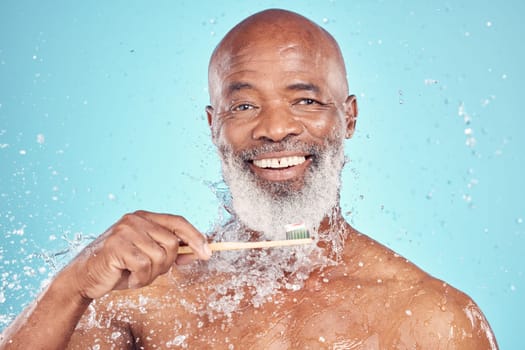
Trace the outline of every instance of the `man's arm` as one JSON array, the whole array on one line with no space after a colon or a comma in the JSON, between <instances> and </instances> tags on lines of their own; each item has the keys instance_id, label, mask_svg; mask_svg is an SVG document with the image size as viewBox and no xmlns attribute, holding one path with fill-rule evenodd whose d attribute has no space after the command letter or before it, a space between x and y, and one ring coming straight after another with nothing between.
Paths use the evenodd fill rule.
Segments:
<instances>
[{"instance_id":1,"label":"man's arm","mask_svg":"<svg viewBox=\"0 0 525 350\"><path fill-rule=\"evenodd\" d=\"M168 271L174 263L180 264L193 260L193 256L178 256L177 252L180 240L186 242L200 259L208 259L212 253L206 243L206 238L182 217L165 214L158 214L140 211L125 216L87 247L63 270L59 273L49 286L3 333L0 340L0 349L65 349L80 319L93 299L98 298L113 290L143 287L149 285L158 276Z\"/></svg>"},{"instance_id":2,"label":"man's arm","mask_svg":"<svg viewBox=\"0 0 525 350\"><path fill-rule=\"evenodd\" d=\"M1 335L0 344L0 349L65 349L77 323L89 305L90 300L84 298L77 293L72 292L68 285L69 278L67 269L60 273L35 301L33 301Z\"/></svg>"}]
</instances>

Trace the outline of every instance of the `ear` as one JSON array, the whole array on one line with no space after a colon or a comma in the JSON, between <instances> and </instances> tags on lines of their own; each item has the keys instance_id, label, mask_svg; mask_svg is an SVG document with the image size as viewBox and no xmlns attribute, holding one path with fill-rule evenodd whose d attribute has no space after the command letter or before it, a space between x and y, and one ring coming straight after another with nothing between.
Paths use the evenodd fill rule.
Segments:
<instances>
[{"instance_id":1,"label":"ear","mask_svg":"<svg viewBox=\"0 0 525 350\"><path fill-rule=\"evenodd\" d=\"M358 114L357 101L355 95L351 95L347 97L344 103L344 107L346 126L346 132L345 137L348 139L352 137L354 133Z\"/></svg>"},{"instance_id":2,"label":"ear","mask_svg":"<svg viewBox=\"0 0 525 350\"><path fill-rule=\"evenodd\" d=\"M211 105L207 105L205 109L206 110L208 125L210 129L211 133L212 141L215 145L216 133L216 132L213 127L214 117L214 110L212 106Z\"/></svg>"},{"instance_id":3,"label":"ear","mask_svg":"<svg viewBox=\"0 0 525 350\"><path fill-rule=\"evenodd\" d=\"M208 105L205 109L206 111L208 124L210 128L212 127L213 117L213 113L214 111L212 106Z\"/></svg>"}]
</instances>

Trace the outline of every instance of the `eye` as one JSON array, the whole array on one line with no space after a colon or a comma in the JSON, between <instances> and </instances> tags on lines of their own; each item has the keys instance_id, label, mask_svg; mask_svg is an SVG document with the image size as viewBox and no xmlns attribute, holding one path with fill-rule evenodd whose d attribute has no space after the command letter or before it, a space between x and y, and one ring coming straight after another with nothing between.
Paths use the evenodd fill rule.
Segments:
<instances>
[{"instance_id":1,"label":"eye","mask_svg":"<svg viewBox=\"0 0 525 350\"><path fill-rule=\"evenodd\" d=\"M309 105L320 104L319 102L313 99L308 98L305 98L298 100L299 101L295 104L302 105Z\"/></svg>"},{"instance_id":2,"label":"eye","mask_svg":"<svg viewBox=\"0 0 525 350\"><path fill-rule=\"evenodd\" d=\"M239 112L251 110L255 109L255 106L245 103L237 105L236 105L231 108L232 111L235 112Z\"/></svg>"}]
</instances>

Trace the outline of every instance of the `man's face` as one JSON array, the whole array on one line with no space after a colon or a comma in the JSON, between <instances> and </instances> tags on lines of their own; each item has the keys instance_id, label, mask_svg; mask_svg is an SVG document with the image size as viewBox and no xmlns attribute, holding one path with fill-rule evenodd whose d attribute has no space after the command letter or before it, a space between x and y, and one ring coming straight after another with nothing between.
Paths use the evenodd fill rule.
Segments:
<instances>
[{"instance_id":1,"label":"man's face","mask_svg":"<svg viewBox=\"0 0 525 350\"><path fill-rule=\"evenodd\" d=\"M298 206L312 206L323 197L325 191L331 192L329 203L318 209L325 211L336 206L339 186L338 180L343 163L343 140L353 132L355 112L355 99L346 96L345 77L340 77L341 70L336 61L314 45L291 41L283 44L281 38L278 43L270 38L248 44L221 57L212 69L210 91L213 107L207 110L214 140L219 149L223 162L223 172L232 192L235 210L242 220L241 212L257 210L262 215L261 208L247 204L248 198L235 208L235 199L248 193L253 203L263 201L262 196L272 203L266 204L268 211L284 210L282 206L291 207L285 216L297 216L292 213L299 210ZM324 212L315 216L319 222L328 213ZM284 217L279 220L285 223L293 218ZM275 220L275 216L261 220ZM240 182L242 188L234 189Z\"/></svg>"}]
</instances>

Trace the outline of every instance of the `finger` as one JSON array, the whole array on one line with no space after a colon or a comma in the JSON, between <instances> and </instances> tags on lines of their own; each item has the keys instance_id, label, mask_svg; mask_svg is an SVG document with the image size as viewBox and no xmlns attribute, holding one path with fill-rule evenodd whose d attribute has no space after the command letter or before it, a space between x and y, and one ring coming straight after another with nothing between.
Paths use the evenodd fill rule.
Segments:
<instances>
[{"instance_id":1,"label":"finger","mask_svg":"<svg viewBox=\"0 0 525 350\"><path fill-rule=\"evenodd\" d=\"M191 253L193 254L182 254L177 257L175 263L177 265L186 265L191 263L198 259L198 258L195 254Z\"/></svg>"},{"instance_id":2,"label":"finger","mask_svg":"<svg viewBox=\"0 0 525 350\"><path fill-rule=\"evenodd\" d=\"M128 241L123 241L118 249L113 250L113 258L111 263L112 267L122 271L122 276L119 284L116 288L136 288L148 285L156 276L152 276L152 262L148 255L132 243ZM127 274L127 287L125 284L125 278Z\"/></svg>"},{"instance_id":3,"label":"finger","mask_svg":"<svg viewBox=\"0 0 525 350\"><path fill-rule=\"evenodd\" d=\"M136 219L138 221L136 225L137 234L133 234L132 243L143 251L149 257L153 263L152 270L153 277L167 272L175 260L177 254L179 239L163 226L146 219L137 216Z\"/></svg>"},{"instance_id":4,"label":"finger","mask_svg":"<svg viewBox=\"0 0 525 350\"><path fill-rule=\"evenodd\" d=\"M190 246L195 253L197 257L204 260L208 260L211 256L211 250L207 242L206 236L199 232L194 226L181 216L166 214L161 214L143 211L138 211L136 214L151 221L159 224L178 237Z\"/></svg>"}]
</instances>

